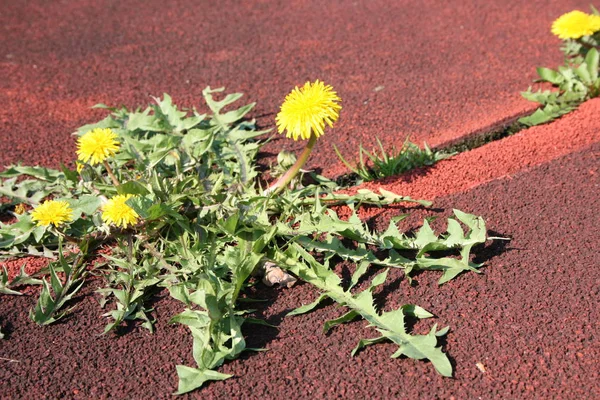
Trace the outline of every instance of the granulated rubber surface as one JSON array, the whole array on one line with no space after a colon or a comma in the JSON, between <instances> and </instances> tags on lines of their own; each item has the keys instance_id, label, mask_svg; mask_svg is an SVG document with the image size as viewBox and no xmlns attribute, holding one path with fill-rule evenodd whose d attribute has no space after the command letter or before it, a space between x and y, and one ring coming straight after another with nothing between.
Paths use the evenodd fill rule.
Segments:
<instances>
[{"instance_id":1,"label":"granulated rubber surface","mask_svg":"<svg viewBox=\"0 0 600 400\"><path fill-rule=\"evenodd\" d=\"M334 143L348 159L354 160L361 142L370 150L378 136L386 146L402 144L407 135L420 144L424 139L434 146L492 126L536 107L518 94L527 88L535 77L535 66L555 67L562 63L559 40L550 33L551 21L571 9L589 10L589 1L454 1L441 3L436 1L337 0L257 1L243 2L227 0L210 2L145 0L61 1L6 1L0 14L0 128L2 137L0 167L19 160L28 165L57 166L60 162L73 163L75 144L70 134L79 126L102 119L107 112L89 109L96 103L133 108L144 106L167 91L180 106L205 108L200 94L207 85L245 93L244 101L258 103L253 115L262 127L273 127L276 114L285 96L293 87L318 78L334 86L344 102L339 122L310 160L309 168L321 168L333 177L346 171L332 151ZM275 154L283 148L298 150L303 144L279 137L264 150Z\"/></svg>"},{"instance_id":2,"label":"granulated rubber surface","mask_svg":"<svg viewBox=\"0 0 600 400\"><path fill-rule=\"evenodd\" d=\"M417 303L435 314L438 325L452 327L444 346L455 366L455 379L440 378L429 363L389 357L395 349L391 344L374 345L352 359L349 354L359 338L375 335L362 320L338 327L324 336L321 323L344 312L331 304L307 315L282 319L284 314L300 304L312 301L317 294L306 284L287 290L274 290L258 286L252 296L269 300L258 313L279 329L247 325L245 329L250 347L266 347L269 352L245 354L241 359L225 364L220 370L237 376L225 382L217 382L183 398L510 398L597 398L600 394L598 386L600 353L597 334L600 318L597 307L600 271L597 267L599 158L600 144L588 148L505 179L495 180L465 193L436 199L436 211L421 211L420 215L448 215L453 207L484 216L492 233L513 238L510 242L496 241L477 251L476 261L487 262L482 274L465 274L438 288L436 272L419 274L416 287L409 287L399 271L390 271L387 290L383 295L385 310L406 303ZM97 336L106 321L91 292L93 281L79 300L77 311L64 322L39 328L26 318L35 297L2 297L0 313L8 338L0 342L2 398L169 398L176 387L175 364L191 362L191 338L182 326L168 326L165 321L182 306L163 298L154 305L159 322L153 335L139 328L120 335ZM372 222L381 230L388 218L399 211L386 211ZM414 329L424 333L431 323L421 322ZM474 364L482 363L485 374Z\"/></svg>"},{"instance_id":3,"label":"granulated rubber surface","mask_svg":"<svg viewBox=\"0 0 600 400\"><path fill-rule=\"evenodd\" d=\"M432 200L437 197L466 191L491 180L510 176L524 169L541 164L600 142L600 122L597 117L600 113L600 99L593 99L581 105L579 109L548 125L533 127L517 134L460 154L432 166L411 171L399 177L392 177L370 182L349 190L349 192L364 188L376 191L380 188L415 198L423 198Z\"/></svg>"}]
</instances>

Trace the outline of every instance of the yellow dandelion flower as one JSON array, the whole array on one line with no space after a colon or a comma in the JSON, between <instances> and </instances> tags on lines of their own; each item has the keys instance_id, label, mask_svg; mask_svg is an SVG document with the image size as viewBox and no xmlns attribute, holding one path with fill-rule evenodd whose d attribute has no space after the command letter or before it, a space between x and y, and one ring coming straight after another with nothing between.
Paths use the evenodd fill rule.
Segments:
<instances>
[{"instance_id":1,"label":"yellow dandelion flower","mask_svg":"<svg viewBox=\"0 0 600 400\"><path fill-rule=\"evenodd\" d=\"M330 85L326 85L317 79L314 83L306 82L302 88L295 87L286 97L276 118L276 123L280 134L287 130L286 136L298 141L298 138L309 139L312 133L317 137L323 136L324 132L325 124L332 128L334 122L339 118L339 111L342 107L338 104L341 100Z\"/></svg>"},{"instance_id":2,"label":"yellow dandelion flower","mask_svg":"<svg viewBox=\"0 0 600 400\"><path fill-rule=\"evenodd\" d=\"M109 128L104 129L96 128L82 135L78 140L78 148L77 152L79 161L93 165L104 162L109 157L113 156L119 149L119 142L116 141L117 135Z\"/></svg>"},{"instance_id":3,"label":"yellow dandelion flower","mask_svg":"<svg viewBox=\"0 0 600 400\"><path fill-rule=\"evenodd\" d=\"M42 204L34 208L31 213L31 217L33 221L37 221L37 226L47 226L51 224L58 226L64 223L72 221L73 217L72 215L73 211L66 201L61 201L49 200L51 201L46 201Z\"/></svg>"},{"instance_id":4,"label":"yellow dandelion flower","mask_svg":"<svg viewBox=\"0 0 600 400\"><path fill-rule=\"evenodd\" d=\"M128 225L136 225L139 215L129 206L124 202L133 197L130 193L127 195L119 195L115 196L106 202L102 208L102 218L106 223L115 225L126 229Z\"/></svg>"},{"instance_id":5,"label":"yellow dandelion flower","mask_svg":"<svg viewBox=\"0 0 600 400\"><path fill-rule=\"evenodd\" d=\"M592 15L576 10L575 10L561 16L553 22L551 32L561 39L578 39L584 36L591 35L600 30L600 16Z\"/></svg>"},{"instance_id":6,"label":"yellow dandelion flower","mask_svg":"<svg viewBox=\"0 0 600 400\"><path fill-rule=\"evenodd\" d=\"M25 205L21 203L15 206L14 211L15 214L20 215L24 214L26 211Z\"/></svg>"}]
</instances>

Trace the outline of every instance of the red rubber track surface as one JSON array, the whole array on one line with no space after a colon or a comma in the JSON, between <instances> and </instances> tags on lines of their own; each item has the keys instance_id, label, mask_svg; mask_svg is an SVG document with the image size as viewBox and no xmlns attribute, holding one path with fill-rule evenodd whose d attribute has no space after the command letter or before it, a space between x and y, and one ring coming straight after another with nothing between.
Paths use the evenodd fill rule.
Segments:
<instances>
[{"instance_id":1,"label":"red rubber track surface","mask_svg":"<svg viewBox=\"0 0 600 400\"><path fill-rule=\"evenodd\" d=\"M597 269L599 143L584 150L480 186L465 193L438 198L434 204L440 211L419 214L447 216L453 207L485 216L490 233L512 237L511 243L496 241L477 251L477 261L487 262L482 274L466 274L438 288L436 274L420 274L417 287L409 287L399 270L390 271L389 283L381 297L385 311L406 303L417 303L437 315L436 323L453 327L443 345L455 364L455 379L438 377L429 363L389 358L395 349L391 344L374 345L353 358L349 354L359 338L375 335L362 320L335 328L329 335L322 334L322 323L343 313L339 306L329 305L307 315L283 319L283 315L300 304L312 301L318 295L308 284L281 291L260 287L252 296L270 300L258 313L279 329L245 326L249 346L269 348L268 352L249 354L219 369L236 377L224 382L217 382L183 398L424 398L596 398L600 396L598 363L600 359L597 334L600 320L597 304L600 273ZM82 295L74 315L65 321L46 327L37 327L27 319L27 310L35 304L35 297L4 296L0 305L1 322L9 337L0 342L2 398L168 398L176 388L175 364L191 363L191 338L183 326L168 326L165 321L182 307L166 298L154 304L158 321L155 335L138 328L120 336L97 336L106 322L93 295ZM384 212L371 222L380 230L397 210ZM417 324L415 331L425 333L430 322ZM474 364L483 363L485 374ZM90 283L88 294L95 285Z\"/></svg>"},{"instance_id":2,"label":"red rubber track surface","mask_svg":"<svg viewBox=\"0 0 600 400\"><path fill-rule=\"evenodd\" d=\"M208 85L246 93L246 101L258 103L253 115L263 127L272 127L280 105L288 91L308 80L320 79L334 86L344 101L339 124L327 133L308 165L334 176L346 171L331 150L335 143L346 157L353 160L361 142L370 150L378 137L387 145L400 145L408 134L415 141L438 145L486 129L536 107L519 96L535 77L535 67L541 65L553 67L561 63L560 41L549 33L552 20L571 9L589 10L588 1L455 1L451 2L366 0L362 1L224 1L206 2L174 0L167 3L160 0L6 1L0 14L0 128L2 140L0 167L18 161L49 166L73 162L75 145L71 134L78 126L104 118L105 112L89 108L98 103L133 108L144 106L167 91L180 106L202 106L201 91ZM265 150L276 154L282 147L297 151L303 145L282 138L271 143Z\"/></svg>"}]
</instances>

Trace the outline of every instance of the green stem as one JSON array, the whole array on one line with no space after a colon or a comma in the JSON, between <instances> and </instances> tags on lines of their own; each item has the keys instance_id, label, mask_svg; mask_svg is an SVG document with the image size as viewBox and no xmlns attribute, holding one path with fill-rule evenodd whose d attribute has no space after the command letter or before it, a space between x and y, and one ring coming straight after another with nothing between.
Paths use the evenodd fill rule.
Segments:
<instances>
[{"instance_id":1,"label":"green stem","mask_svg":"<svg viewBox=\"0 0 600 400\"><path fill-rule=\"evenodd\" d=\"M120 184L113 172L107 161L105 160L103 163L106 169L108 174L110 177L112 181L115 186L119 186Z\"/></svg>"},{"instance_id":2,"label":"green stem","mask_svg":"<svg viewBox=\"0 0 600 400\"><path fill-rule=\"evenodd\" d=\"M314 146L317 140L317 136L312 132L307 144L302 153L298 158L292 167L271 186L267 189L266 189L264 194L276 194L285 188L298 173L302 167L307 161Z\"/></svg>"},{"instance_id":3,"label":"green stem","mask_svg":"<svg viewBox=\"0 0 600 400\"><path fill-rule=\"evenodd\" d=\"M62 232L61 233L64 238L64 239L73 244L79 245L81 241L73 237Z\"/></svg>"},{"instance_id":4,"label":"green stem","mask_svg":"<svg viewBox=\"0 0 600 400\"><path fill-rule=\"evenodd\" d=\"M52 227L51 225L50 230L50 231L56 235L58 237L64 239L73 244L79 245L81 241L67 234L66 233L66 232L62 230L57 227ZM60 244L59 245L63 242L62 241L58 243Z\"/></svg>"}]
</instances>

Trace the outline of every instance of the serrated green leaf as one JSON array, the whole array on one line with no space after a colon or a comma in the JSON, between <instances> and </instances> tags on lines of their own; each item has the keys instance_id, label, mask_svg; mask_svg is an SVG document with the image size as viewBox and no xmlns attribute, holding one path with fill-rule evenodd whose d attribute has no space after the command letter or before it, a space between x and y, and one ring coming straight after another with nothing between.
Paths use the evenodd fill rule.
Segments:
<instances>
[{"instance_id":1,"label":"serrated green leaf","mask_svg":"<svg viewBox=\"0 0 600 400\"><path fill-rule=\"evenodd\" d=\"M327 298L327 294L321 294L315 301L309 304L298 307L295 309L291 311L286 314L286 317L297 315L299 315L307 313L315 309L321 302Z\"/></svg>"},{"instance_id":2,"label":"serrated green leaf","mask_svg":"<svg viewBox=\"0 0 600 400\"><path fill-rule=\"evenodd\" d=\"M232 375L225 374L212 370L202 370L181 365L177 365L176 368L179 379L178 388L176 395L187 393L200 387L208 381L216 381L230 379Z\"/></svg>"},{"instance_id":3,"label":"serrated green leaf","mask_svg":"<svg viewBox=\"0 0 600 400\"><path fill-rule=\"evenodd\" d=\"M590 77L590 81L593 82L597 80L598 78L599 63L600 57L597 48L593 48L588 51L585 60L585 64L587 68L587 71Z\"/></svg>"},{"instance_id":4,"label":"serrated green leaf","mask_svg":"<svg viewBox=\"0 0 600 400\"><path fill-rule=\"evenodd\" d=\"M538 75L544 80L559 86L564 80L564 77L558 72L548 68L539 67L537 70Z\"/></svg>"},{"instance_id":5,"label":"serrated green leaf","mask_svg":"<svg viewBox=\"0 0 600 400\"><path fill-rule=\"evenodd\" d=\"M383 342L388 340L385 336L381 336L381 337L369 339L361 339L352 351L350 356L355 356L357 352L358 352L362 349L370 345L371 345Z\"/></svg>"},{"instance_id":6,"label":"serrated green leaf","mask_svg":"<svg viewBox=\"0 0 600 400\"><path fill-rule=\"evenodd\" d=\"M323 327L323 332L326 333L332 328L338 325L349 322L353 320L359 316L359 313L353 310L352 310L337 318L326 321Z\"/></svg>"},{"instance_id":7,"label":"serrated green leaf","mask_svg":"<svg viewBox=\"0 0 600 400\"><path fill-rule=\"evenodd\" d=\"M237 93L227 94L222 100L218 101L214 100L212 93L219 93L224 91L224 87L213 89L209 86L203 90L203 95L207 104L211 110L215 114L219 114L222 108L240 99L244 95L241 93Z\"/></svg>"},{"instance_id":8,"label":"serrated green leaf","mask_svg":"<svg viewBox=\"0 0 600 400\"><path fill-rule=\"evenodd\" d=\"M155 115L149 115L152 109L149 107L142 112L133 112L128 115L128 119L126 124L126 128L130 131L140 130L145 131L150 131L157 132L161 130L158 119Z\"/></svg>"},{"instance_id":9,"label":"serrated green leaf","mask_svg":"<svg viewBox=\"0 0 600 400\"><path fill-rule=\"evenodd\" d=\"M425 220L422 226L418 231L415 237L414 244L419 248L423 248L427 245L431 243L436 243L438 238L437 236L431 228L427 220Z\"/></svg>"},{"instance_id":10,"label":"serrated green leaf","mask_svg":"<svg viewBox=\"0 0 600 400\"><path fill-rule=\"evenodd\" d=\"M9 283L7 270L5 266L1 267L3 268L2 274L0 274L0 294L17 295L23 295L20 292L10 289L11 284Z\"/></svg>"},{"instance_id":11,"label":"serrated green leaf","mask_svg":"<svg viewBox=\"0 0 600 400\"><path fill-rule=\"evenodd\" d=\"M154 205L154 201L150 198L145 196L137 196L129 198L125 203L130 206L141 218L146 219L149 217L149 211L150 207Z\"/></svg>"},{"instance_id":12,"label":"serrated green leaf","mask_svg":"<svg viewBox=\"0 0 600 400\"><path fill-rule=\"evenodd\" d=\"M534 126L546 123L551 121L561 115L559 111L554 109L555 108L547 106L542 109L538 109L532 114L528 116L520 118L518 121L523 124L529 126ZM566 112L571 111L572 107L562 109Z\"/></svg>"},{"instance_id":13,"label":"serrated green leaf","mask_svg":"<svg viewBox=\"0 0 600 400\"><path fill-rule=\"evenodd\" d=\"M481 217L466 213L456 209L453 209L453 212L457 219L468 227L469 231L466 236L466 242L461 243L464 246L470 244L478 244L485 243L487 233L486 226L484 221Z\"/></svg>"},{"instance_id":14,"label":"serrated green leaf","mask_svg":"<svg viewBox=\"0 0 600 400\"><path fill-rule=\"evenodd\" d=\"M143 196L150 194L149 190L145 186L140 183L136 181L129 181L122 184L117 187L117 193L121 195L125 195L127 194Z\"/></svg>"},{"instance_id":15,"label":"serrated green leaf","mask_svg":"<svg viewBox=\"0 0 600 400\"><path fill-rule=\"evenodd\" d=\"M446 326L435 333L436 336L438 337L442 337L444 336L449 332L450 328L449 326Z\"/></svg>"},{"instance_id":16,"label":"serrated green leaf","mask_svg":"<svg viewBox=\"0 0 600 400\"><path fill-rule=\"evenodd\" d=\"M436 347L437 343L437 338L435 334L436 326L434 325L433 329L426 335L418 335L410 336L410 338L407 342L397 337L398 342L392 338L392 340L400 345L398 351L392 355L393 359L403 355L418 360L427 359L433 364L437 372L443 376L450 377L452 376L452 367L448 358L441 350L440 348Z\"/></svg>"},{"instance_id":17,"label":"serrated green leaf","mask_svg":"<svg viewBox=\"0 0 600 400\"><path fill-rule=\"evenodd\" d=\"M43 181L52 182L56 181L58 179L64 178L64 174L60 171L53 169L37 166L31 166L11 165L0 173L0 178L8 178L17 177L22 175L26 175L31 176Z\"/></svg>"},{"instance_id":18,"label":"serrated green leaf","mask_svg":"<svg viewBox=\"0 0 600 400\"><path fill-rule=\"evenodd\" d=\"M382 272L378 274L373 278L371 282L370 289L372 290L378 286L383 284L385 281L387 277L388 271L389 273L389 269L390 268L386 269Z\"/></svg>"},{"instance_id":19,"label":"serrated green leaf","mask_svg":"<svg viewBox=\"0 0 600 400\"><path fill-rule=\"evenodd\" d=\"M434 316L434 315L428 312L428 311L421 307L417 305L411 304L406 304L401 307L404 314L409 316L416 317L422 319L430 318Z\"/></svg>"},{"instance_id":20,"label":"serrated green leaf","mask_svg":"<svg viewBox=\"0 0 600 400\"><path fill-rule=\"evenodd\" d=\"M584 63L580 65L574 70L579 77L583 83L589 86L592 82L592 79L588 69L588 66Z\"/></svg>"},{"instance_id":21,"label":"serrated green leaf","mask_svg":"<svg viewBox=\"0 0 600 400\"><path fill-rule=\"evenodd\" d=\"M360 279L367 272L369 265L370 267L370 262L368 261L363 261L358 263L356 268L351 278L351 281L349 289L351 289L357 284Z\"/></svg>"},{"instance_id":22,"label":"serrated green leaf","mask_svg":"<svg viewBox=\"0 0 600 400\"><path fill-rule=\"evenodd\" d=\"M215 116L221 124L230 124L236 122L242 118L254 107L256 103L251 103L240 108L239 109L230 111L224 114Z\"/></svg>"},{"instance_id":23,"label":"serrated green leaf","mask_svg":"<svg viewBox=\"0 0 600 400\"><path fill-rule=\"evenodd\" d=\"M376 318L378 315L377 311L374 305L374 301L372 292L369 288L355 295L352 299L353 301L348 303L353 305L356 309L360 311L364 318L370 321L370 319ZM345 303L342 296L341 298L339 295L337 301L341 303Z\"/></svg>"},{"instance_id":24,"label":"serrated green leaf","mask_svg":"<svg viewBox=\"0 0 600 400\"><path fill-rule=\"evenodd\" d=\"M112 116L108 116L100 121L96 123L88 124L77 128L77 134L80 136L94 129L99 128L119 128L121 127L118 122L113 119Z\"/></svg>"}]
</instances>

